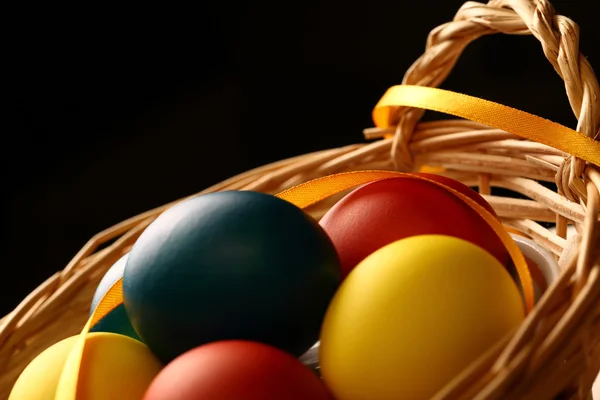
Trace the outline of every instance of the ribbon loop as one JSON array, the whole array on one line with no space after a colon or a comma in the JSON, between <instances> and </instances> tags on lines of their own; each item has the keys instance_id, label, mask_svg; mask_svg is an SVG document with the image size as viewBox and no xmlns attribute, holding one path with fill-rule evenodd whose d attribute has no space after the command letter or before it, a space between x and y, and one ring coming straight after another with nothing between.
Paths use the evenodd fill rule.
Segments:
<instances>
[{"instance_id":1,"label":"ribbon loop","mask_svg":"<svg viewBox=\"0 0 600 400\"><path fill-rule=\"evenodd\" d=\"M542 143L586 161L600 167L600 142L562 125L520 110L486 100L459 93L436 88L421 86L400 85L389 88L373 109L372 117L376 126L380 128L387 128L397 124L397 110L401 107L411 107L440 112L474 121L518 135L526 139Z\"/></svg>"}]
</instances>

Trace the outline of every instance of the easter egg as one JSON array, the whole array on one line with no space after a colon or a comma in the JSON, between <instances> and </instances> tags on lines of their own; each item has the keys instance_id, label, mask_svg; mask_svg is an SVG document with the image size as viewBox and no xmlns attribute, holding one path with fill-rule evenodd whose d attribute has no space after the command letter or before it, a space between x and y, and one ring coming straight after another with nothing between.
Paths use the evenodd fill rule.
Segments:
<instances>
[{"instance_id":1,"label":"easter egg","mask_svg":"<svg viewBox=\"0 0 600 400\"><path fill-rule=\"evenodd\" d=\"M90 328L90 332L109 332L122 334L137 340L141 340L130 323L127 313L123 304L121 304L111 311L94 325L94 326Z\"/></svg>"},{"instance_id":2,"label":"easter egg","mask_svg":"<svg viewBox=\"0 0 600 400\"><path fill-rule=\"evenodd\" d=\"M256 342L231 340L215 342L198 347L187 352L170 362L158 375L149 387L143 400L202 400L206 399L235 400L241 399L248 400L333 400L327 388L317 376L291 355L271 346Z\"/></svg>"},{"instance_id":3,"label":"easter egg","mask_svg":"<svg viewBox=\"0 0 600 400\"><path fill-rule=\"evenodd\" d=\"M77 336L73 336L58 342L51 346L41 353L33 360L29 364L21 373L14 385L9 396L8 400L54 400L54 396L60 379L63 367L75 342Z\"/></svg>"},{"instance_id":4,"label":"easter egg","mask_svg":"<svg viewBox=\"0 0 600 400\"><path fill-rule=\"evenodd\" d=\"M90 333L86 341L81 366L78 385L79 395L88 400L102 400L115 398L132 400L141 399L151 382L163 366L144 344L127 336L111 333ZM35 358L20 375L12 389L9 400L54 400L64 365L79 336L72 336L57 343L47 349Z\"/></svg>"},{"instance_id":5,"label":"easter egg","mask_svg":"<svg viewBox=\"0 0 600 400\"><path fill-rule=\"evenodd\" d=\"M322 377L337 400L380 399L429 399L454 377L522 322L524 318L524 306L519 292L505 267L486 251L463 239L441 235L419 235L393 242L370 255L351 272L342 284L331 303L323 324L319 351Z\"/></svg>"},{"instance_id":6,"label":"easter egg","mask_svg":"<svg viewBox=\"0 0 600 400\"><path fill-rule=\"evenodd\" d=\"M133 325L143 341L166 363L186 351L209 342L230 339L250 340L269 344L299 356L316 342L326 309L341 280L339 262L335 249L326 234L310 216L292 204L270 195L247 191L228 191L202 195L180 203L163 213L146 229L133 246L124 272L123 285L124 304Z\"/></svg>"},{"instance_id":7,"label":"easter egg","mask_svg":"<svg viewBox=\"0 0 600 400\"><path fill-rule=\"evenodd\" d=\"M552 254L534 241L523 236L519 233L510 233L511 236L521 251L524 257L532 279L534 293L534 297L536 304L540 299L543 294L554 281L558 279L560 271L557 261ZM522 284L518 276L518 272L511 259L507 265L507 269L515 281L523 296Z\"/></svg>"},{"instance_id":8,"label":"easter egg","mask_svg":"<svg viewBox=\"0 0 600 400\"><path fill-rule=\"evenodd\" d=\"M457 180L447 177L440 175L430 173L421 172L412 174L419 176L432 180L436 181L455 190L468 197L476 202L490 213L495 217L498 218L497 214L491 205L477 192L468 186Z\"/></svg>"},{"instance_id":9,"label":"easter egg","mask_svg":"<svg viewBox=\"0 0 600 400\"><path fill-rule=\"evenodd\" d=\"M131 324L123 304L121 304L105 316L92 327L89 332L109 332L121 334L140 340L140 339ZM106 293L122 276L129 254L129 252L120 258L105 274L99 284L93 297L90 312L90 316Z\"/></svg>"},{"instance_id":10,"label":"easter egg","mask_svg":"<svg viewBox=\"0 0 600 400\"><path fill-rule=\"evenodd\" d=\"M123 276L123 272L128 258L130 253L127 253L122 256L110 267L101 280L97 287L93 297L90 309L90 317L104 296L113 285Z\"/></svg>"},{"instance_id":11,"label":"easter egg","mask_svg":"<svg viewBox=\"0 0 600 400\"><path fill-rule=\"evenodd\" d=\"M469 205L449 191L430 182L413 178L400 177L376 181L362 186L345 196L324 215L320 223L333 242L339 255L344 277L363 259L378 249L397 240L413 236L427 234L437 234L457 237L478 245L488 251L504 266L509 258L509 254L501 240L490 225L473 209ZM461 188L460 192L470 193L471 198L479 198L478 202L486 202L475 191L455 180L450 186L454 188ZM450 178L436 177L443 184L449 183Z\"/></svg>"}]
</instances>

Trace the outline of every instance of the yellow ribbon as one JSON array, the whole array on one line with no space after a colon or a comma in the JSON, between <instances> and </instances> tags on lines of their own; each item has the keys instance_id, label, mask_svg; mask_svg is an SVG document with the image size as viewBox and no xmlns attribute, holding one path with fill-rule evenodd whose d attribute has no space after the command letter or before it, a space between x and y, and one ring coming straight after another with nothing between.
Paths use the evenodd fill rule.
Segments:
<instances>
[{"instance_id":1,"label":"yellow ribbon","mask_svg":"<svg viewBox=\"0 0 600 400\"><path fill-rule=\"evenodd\" d=\"M122 278L113 284L98 304L82 330L71 351L65 363L57 388L55 396L55 400L78 400L77 395L80 368L84 352L85 342L90 329L99 321L117 307L123 303L122 288Z\"/></svg>"},{"instance_id":2,"label":"yellow ribbon","mask_svg":"<svg viewBox=\"0 0 600 400\"><path fill-rule=\"evenodd\" d=\"M542 143L587 161L600 167L600 142L595 140L567 127L529 113L483 99L441 89L420 86L398 85L390 88L379 101L372 113L373 121L377 127L386 128L396 125L397 121L396 115L399 108L404 107L412 107L440 112L460 117L477 122L509 132L530 140Z\"/></svg>"},{"instance_id":3,"label":"yellow ribbon","mask_svg":"<svg viewBox=\"0 0 600 400\"><path fill-rule=\"evenodd\" d=\"M389 89L379 102L373 112L374 123L379 127L389 127L395 124L395 113L398 108L404 106L433 110L465 118L507 131L528 139L543 143L576 156L596 165L600 165L600 143L577 132L555 123L527 113L485 100L443 90L417 86L396 86ZM276 195L281 198L303 208L355 186L377 180L398 177L409 177L409 174L387 171L359 171L323 177L297 186ZM77 395L79 372L85 346L86 336L92 326L123 302L122 293L122 280L118 280L108 291L95 310L83 329L64 367L54 400L78 400ZM530 312L534 303L532 280L525 260L517 245L498 221L483 207L468 197L438 182L412 175L411 178L425 180L444 188L460 198L482 216L495 231L505 245L519 274L524 293L526 310Z\"/></svg>"}]
</instances>

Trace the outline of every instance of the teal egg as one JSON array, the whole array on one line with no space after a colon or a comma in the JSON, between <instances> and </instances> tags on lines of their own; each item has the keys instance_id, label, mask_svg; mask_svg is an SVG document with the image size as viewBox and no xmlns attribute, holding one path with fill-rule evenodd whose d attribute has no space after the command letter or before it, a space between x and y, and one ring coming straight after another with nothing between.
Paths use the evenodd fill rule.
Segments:
<instances>
[{"instance_id":1,"label":"teal egg","mask_svg":"<svg viewBox=\"0 0 600 400\"><path fill-rule=\"evenodd\" d=\"M321 325L329 303L341 282L339 259L331 241L314 219L294 205L271 195L248 191L226 191L203 195L182 202L163 213L142 233L131 250L124 273L123 284L124 303L132 323L141 338L159 358L166 362L195 347L218 340L237 339L261 342L300 356L317 341Z\"/></svg>"},{"instance_id":2,"label":"teal egg","mask_svg":"<svg viewBox=\"0 0 600 400\"><path fill-rule=\"evenodd\" d=\"M92 332L105 332L121 334L128 336L137 340L141 340L139 336L135 331L131 324L123 304L121 304L94 325L90 330ZM129 252L120 258L106 273L100 282L93 297L90 309L90 316L96 308L99 303L108 290L123 276L123 272L129 255Z\"/></svg>"},{"instance_id":3,"label":"teal egg","mask_svg":"<svg viewBox=\"0 0 600 400\"><path fill-rule=\"evenodd\" d=\"M140 337L135 331L129 320L129 318L122 303L94 325L90 330L90 332L103 332L116 333L131 337L132 338L141 341Z\"/></svg>"}]
</instances>

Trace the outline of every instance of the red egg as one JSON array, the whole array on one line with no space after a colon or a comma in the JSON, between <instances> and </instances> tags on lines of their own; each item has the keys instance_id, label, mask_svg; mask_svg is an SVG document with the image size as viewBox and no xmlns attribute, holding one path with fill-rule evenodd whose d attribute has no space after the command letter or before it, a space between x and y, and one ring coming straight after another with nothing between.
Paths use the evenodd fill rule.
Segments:
<instances>
[{"instance_id":1,"label":"red egg","mask_svg":"<svg viewBox=\"0 0 600 400\"><path fill-rule=\"evenodd\" d=\"M464 201L449 191L430 182L413 178L399 177L369 183L355 190L343 198L324 215L320 223L335 245L341 261L342 273L344 277L363 259L385 245L407 237L426 234L438 234L452 236L466 240L485 249L505 265L509 259L509 254L501 240L490 225ZM476 192L460 182L447 178L429 174L419 174L430 179L434 179L470 197L495 214L488 203Z\"/></svg>"},{"instance_id":2,"label":"red egg","mask_svg":"<svg viewBox=\"0 0 600 400\"><path fill-rule=\"evenodd\" d=\"M273 347L257 342L232 340L209 343L186 352L169 363L152 382L145 395L144 400L202 400L206 399L235 400L241 399L250 400L333 400L324 383L298 360L291 355Z\"/></svg>"},{"instance_id":3,"label":"red egg","mask_svg":"<svg viewBox=\"0 0 600 400\"><path fill-rule=\"evenodd\" d=\"M461 182L451 178L439 175L427 173L414 173L414 175L418 175L428 179L436 181L457 191L473 200L483 207L495 217L498 218L497 214L490 204L477 192Z\"/></svg>"}]
</instances>

